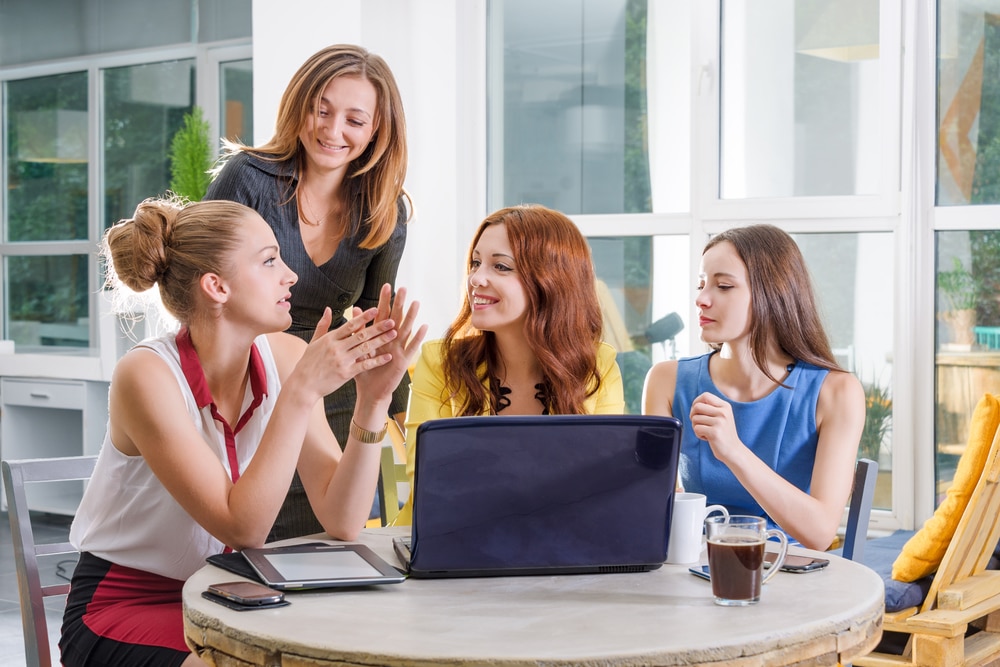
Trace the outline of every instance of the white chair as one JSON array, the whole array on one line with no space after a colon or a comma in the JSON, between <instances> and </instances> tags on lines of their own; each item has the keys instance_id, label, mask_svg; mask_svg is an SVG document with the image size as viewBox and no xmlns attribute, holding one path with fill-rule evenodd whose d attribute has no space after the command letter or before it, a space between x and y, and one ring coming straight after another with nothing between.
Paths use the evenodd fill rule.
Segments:
<instances>
[{"instance_id":1,"label":"white chair","mask_svg":"<svg viewBox=\"0 0 1000 667\"><path fill-rule=\"evenodd\" d=\"M27 667L51 667L49 638L43 601L45 597L65 595L69 592L69 583L42 585L39 572L39 557L44 556L77 553L69 542L36 544L29 511L26 484L35 483L86 480L91 477L96 461L96 456L55 458L8 461L2 461L2 473L11 529L24 638Z\"/></svg>"}]
</instances>

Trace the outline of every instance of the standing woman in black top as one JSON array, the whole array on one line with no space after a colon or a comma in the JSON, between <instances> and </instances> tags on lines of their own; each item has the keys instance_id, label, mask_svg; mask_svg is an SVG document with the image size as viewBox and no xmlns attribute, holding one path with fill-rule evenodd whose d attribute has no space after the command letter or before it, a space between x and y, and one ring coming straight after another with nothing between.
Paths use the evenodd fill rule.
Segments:
<instances>
[{"instance_id":1,"label":"standing woman in black top","mask_svg":"<svg viewBox=\"0 0 1000 667\"><path fill-rule=\"evenodd\" d=\"M407 160L405 122L401 99L395 79L383 59L358 46L341 44L328 47L311 56L295 73L281 97L274 136L260 147L230 144L205 198L234 200L255 209L273 229L286 263L300 278L292 290L290 332L308 341L325 307L330 306L334 317L331 329L341 326L351 305L365 310L377 304L382 284L394 285L399 262L404 248L411 203L403 189ZM297 474L272 530L268 541L321 532ZM339 442L346 442L357 395L353 380L325 398L326 416ZM390 414L403 422L410 378L405 373L390 405Z\"/></svg>"}]
</instances>

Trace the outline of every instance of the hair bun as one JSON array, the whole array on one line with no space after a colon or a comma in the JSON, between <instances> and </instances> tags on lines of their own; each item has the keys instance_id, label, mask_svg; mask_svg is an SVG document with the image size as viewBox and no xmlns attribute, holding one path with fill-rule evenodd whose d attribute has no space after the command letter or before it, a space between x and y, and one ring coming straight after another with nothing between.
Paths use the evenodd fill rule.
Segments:
<instances>
[{"instance_id":1,"label":"hair bun","mask_svg":"<svg viewBox=\"0 0 1000 667\"><path fill-rule=\"evenodd\" d=\"M105 241L115 272L119 280L131 289L138 292L146 291L162 281L170 267L169 245L174 223L182 207L172 200L148 199L139 204L132 218L123 220L108 230Z\"/></svg>"}]
</instances>

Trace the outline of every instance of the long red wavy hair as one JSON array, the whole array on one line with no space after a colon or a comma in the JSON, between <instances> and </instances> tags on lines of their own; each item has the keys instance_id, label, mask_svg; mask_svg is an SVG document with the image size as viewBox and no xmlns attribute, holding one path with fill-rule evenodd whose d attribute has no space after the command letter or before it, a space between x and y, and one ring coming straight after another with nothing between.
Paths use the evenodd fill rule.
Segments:
<instances>
[{"instance_id":1,"label":"long red wavy hair","mask_svg":"<svg viewBox=\"0 0 1000 667\"><path fill-rule=\"evenodd\" d=\"M585 399L599 390L601 379L597 366L597 352L603 332L602 316L595 288L595 276L589 244L572 221L560 212L538 205L522 205L498 210L482 222L471 242L466 267L471 266L473 250L485 229L493 225L504 225L519 273L522 278L528 301L525 334L531 348L543 371L543 376L550 402L549 414L583 414ZM444 377L453 396L464 397L461 416L496 412L496 406L484 383L487 378L502 376L503 361L499 356L494 333L472 327L470 302L465 298L460 312L447 331L444 342Z\"/></svg>"}]
</instances>

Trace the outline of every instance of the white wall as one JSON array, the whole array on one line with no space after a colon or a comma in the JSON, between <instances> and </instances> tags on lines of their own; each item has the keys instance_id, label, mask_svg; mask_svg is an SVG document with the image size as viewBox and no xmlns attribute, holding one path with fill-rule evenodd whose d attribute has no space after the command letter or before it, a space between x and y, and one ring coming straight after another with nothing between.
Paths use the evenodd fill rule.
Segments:
<instances>
[{"instance_id":1,"label":"white wall","mask_svg":"<svg viewBox=\"0 0 1000 667\"><path fill-rule=\"evenodd\" d=\"M415 201L416 216L412 220L397 282L421 302L421 321L430 324L429 338L439 337L456 313L462 292L463 260L472 232L485 215L485 55L482 48L469 48L469 42L481 44L485 42L485 1L463 0L289 0L279 3L267 0L253 0L254 117L255 143L263 142L272 134L278 101L291 75L308 56L331 43L356 43L383 57L392 69L401 91L407 122L409 160L406 187Z\"/></svg>"}]
</instances>

